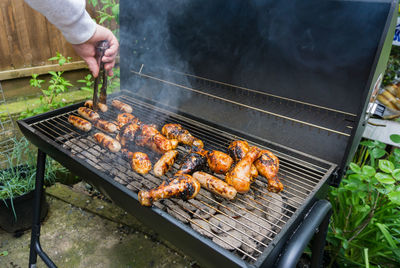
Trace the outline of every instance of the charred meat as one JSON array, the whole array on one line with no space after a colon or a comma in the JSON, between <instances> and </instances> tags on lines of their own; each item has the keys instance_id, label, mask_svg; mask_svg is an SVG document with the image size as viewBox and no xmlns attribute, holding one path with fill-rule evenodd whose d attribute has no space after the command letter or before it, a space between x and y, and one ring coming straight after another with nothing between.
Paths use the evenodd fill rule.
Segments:
<instances>
[{"instance_id":1,"label":"charred meat","mask_svg":"<svg viewBox=\"0 0 400 268\"><path fill-rule=\"evenodd\" d=\"M179 169L176 174L176 175L187 174L191 174L196 171L200 170L205 167L206 161L206 157L198 152L190 152L185 158Z\"/></svg>"},{"instance_id":2,"label":"charred meat","mask_svg":"<svg viewBox=\"0 0 400 268\"><path fill-rule=\"evenodd\" d=\"M222 152L213 150L215 151L211 151L206 154L207 158L207 161L208 165L213 172L219 174L226 174L229 170L233 162L233 159L228 155Z\"/></svg>"},{"instance_id":3,"label":"charred meat","mask_svg":"<svg viewBox=\"0 0 400 268\"><path fill-rule=\"evenodd\" d=\"M230 185L234 187L239 193L245 193L249 191L252 178L251 177L251 166L255 160L259 157L260 151L257 147L252 147L249 151L236 165L232 170L228 172L225 178L226 182Z\"/></svg>"},{"instance_id":4,"label":"charred meat","mask_svg":"<svg viewBox=\"0 0 400 268\"><path fill-rule=\"evenodd\" d=\"M160 177L164 175L171 167L173 165L178 154L178 151L174 150L173 150L166 152L156 163L154 166L154 169L153 169L155 176Z\"/></svg>"},{"instance_id":5,"label":"charred meat","mask_svg":"<svg viewBox=\"0 0 400 268\"><path fill-rule=\"evenodd\" d=\"M79 107L77 111L81 116L90 121L94 121L100 118L99 114L91 109L86 107Z\"/></svg>"},{"instance_id":6,"label":"charred meat","mask_svg":"<svg viewBox=\"0 0 400 268\"><path fill-rule=\"evenodd\" d=\"M267 150L262 150L259 157L254 163L257 169L261 175L265 177L268 181L268 190L272 192L279 192L283 190L283 185L276 176L278 172L279 168L279 160L274 154Z\"/></svg>"},{"instance_id":7,"label":"charred meat","mask_svg":"<svg viewBox=\"0 0 400 268\"><path fill-rule=\"evenodd\" d=\"M220 179L204 172L200 171L193 173L193 178L197 179L202 187L212 192L225 198L230 200L234 199L237 193L236 189Z\"/></svg>"},{"instance_id":8,"label":"charred meat","mask_svg":"<svg viewBox=\"0 0 400 268\"><path fill-rule=\"evenodd\" d=\"M236 140L231 143L228 148L228 152L234 160L236 162L240 161L246 155L249 150L249 146L247 142L247 141L240 140ZM254 179L258 177L258 173L257 169L253 164L251 167L251 178L253 182L254 180Z\"/></svg>"},{"instance_id":9,"label":"charred meat","mask_svg":"<svg viewBox=\"0 0 400 268\"><path fill-rule=\"evenodd\" d=\"M161 199L174 198L180 198L186 200L193 198L197 195L200 189L200 183L195 179L192 176L185 174L173 177L175 178L167 184L165 181L159 186L155 188L148 191L139 191L138 196L139 201L141 205L146 206L151 206L153 202Z\"/></svg>"},{"instance_id":10,"label":"charred meat","mask_svg":"<svg viewBox=\"0 0 400 268\"><path fill-rule=\"evenodd\" d=\"M179 124L167 124L163 126L162 130L162 134L166 136L169 139L176 139L181 143L186 145L193 146L200 148L203 148L204 146L203 142L201 140L197 139L190 134L188 130L181 128L183 127Z\"/></svg>"},{"instance_id":11,"label":"charred meat","mask_svg":"<svg viewBox=\"0 0 400 268\"><path fill-rule=\"evenodd\" d=\"M99 102L98 105L99 110L104 113L107 112L108 108L107 105ZM91 100L87 100L84 104L84 106L88 108L93 109L93 101Z\"/></svg>"},{"instance_id":12,"label":"charred meat","mask_svg":"<svg viewBox=\"0 0 400 268\"><path fill-rule=\"evenodd\" d=\"M142 152L135 152L132 154L131 165L132 169L138 173L141 174L146 174L150 171L152 167L151 162L147 154Z\"/></svg>"},{"instance_id":13,"label":"charred meat","mask_svg":"<svg viewBox=\"0 0 400 268\"><path fill-rule=\"evenodd\" d=\"M113 133L117 131L118 129L117 125L116 125L113 123L109 122L105 120L99 119L98 119L94 121L94 126L97 128L101 130L109 133Z\"/></svg>"},{"instance_id":14,"label":"charred meat","mask_svg":"<svg viewBox=\"0 0 400 268\"><path fill-rule=\"evenodd\" d=\"M177 144L177 143L172 142L161 134L157 129L155 125L143 125L142 124L140 133L136 138L136 144L139 146L144 146L149 148L155 152L161 154L163 154L173 149L175 149L174 144L178 145Z\"/></svg>"},{"instance_id":15,"label":"charred meat","mask_svg":"<svg viewBox=\"0 0 400 268\"><path fill-rule=\"evenodd\" d=\"M77 116L71 115L69 115L68 120L68 122L72 124L75 127L83 131L87 132L91 130L92 126L90 122Z\"/></svg>"},{"instance_id":16,"label":"charred meat","mask_svg":"<svg viewBox=\"0 0 400 268\"><path fill-rule=\"evenodd\" d=\"M106 135L106 134L99 132L95 134L94 135L94 139L101 145L105 148L112 152L118 152L121 148L121 146L119 142L111 137Z\"/></svg>"},{"instance_id":17,"label":"charred meat","mask_svg":"<svg viewBox=\"0 0 400 268\"><path fill-rule=\"evenodd\" d=\"M133 115L129 113L120 113L122 114L118 114L117 118L118 126L121 128L125 125L132 122L132 123L136 123L140 125L140 122L138 118L137 118Z\"/></svg>"},{"instance_id":18,"label":"charred meat","mask_svg":"<svg viewBox=\"0 0 400 268\"><path fill-rule=\"evenodd\" d=\"M113 100L112 102L112 106L118 110L119 110L126 113L132 113L133 110L131 106L118 100Z\"/></svg>"},{"instance_id":19,"label":"charred meat","mask_svg":"<svg viewBox=\"0 0 400 268\"><path fill-rule=\"evenodd\" d=\"M133 143L135 138L136 133L139 131L140 127L140 125L136 123L132 122L131 123L125 124L120 130L116 138L121 144L124 147L128 146L129 143Z\"/></svg>"}]
</instances>

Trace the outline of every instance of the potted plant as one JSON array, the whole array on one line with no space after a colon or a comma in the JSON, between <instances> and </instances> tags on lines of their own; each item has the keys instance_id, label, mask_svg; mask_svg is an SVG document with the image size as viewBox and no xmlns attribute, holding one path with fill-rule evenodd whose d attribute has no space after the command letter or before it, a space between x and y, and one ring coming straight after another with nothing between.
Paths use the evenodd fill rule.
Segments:
<instances>
[{"instance_id":1,"label":"potted plant","mask_svg":"<svg viewBox=\"0 0 400 268\"><path fill-rule=\"evenodd\" d=\"M28 229L31 227L33 215L33 204L36 170L34 152L30 147L29 143L24 137L19 140L13 139L14 147L12 152L7 155L3 154L6 164L0 171L0 228L12 233ZM53 169L47 167L45 177L47 183L55 180ZM41 214L41 220L47 215L48 205L43 199ZM43 194L42 198L45 198ZM51 167L51 165L46 166Z\"/></svg>"}]
</instances>

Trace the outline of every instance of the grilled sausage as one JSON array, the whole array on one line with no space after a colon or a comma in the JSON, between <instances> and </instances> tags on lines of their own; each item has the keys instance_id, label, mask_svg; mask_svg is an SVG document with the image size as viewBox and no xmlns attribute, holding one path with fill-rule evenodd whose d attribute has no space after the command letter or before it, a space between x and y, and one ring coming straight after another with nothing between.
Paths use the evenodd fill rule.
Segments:
<instances>
[{"instance_id":1,"label":"grilled sausage","mask_svg":"<svg viewBox=\"0 0 400 268\"><path fill-rule=\"evenodd\" d=\"M214 193L230 200L234 199L237 193L236 189L220 179L204 172L200 171L193 173L193 178L197 179L199 182L201 186Z\"/></svg>"},{"instance_id":2,"label":"grilled sausage","mask_svg":"<svg viewBox=\"0 0 400 268\"><path fill-rule=\"evenodd\" d=\"M228 155L222 152L213 150L215 151L211 151L206 154L207 158L207 161L208 165L212 171L218 174L224 174L229 171L230 168L233 162L233 159Z\"/></svg>"},{"instance_id":3,"label":"grilled sausage","mask_svg":"<svg viewBox=\"0 0 400 268\"><path fill-rule=\"evenodd\" d=\"M135 117L135 116L129 113L120 113L122 114L118 114L117 119L118 124L121 129L124 125L125 125L132 122L140 125L140 123L139 119Z\"/></svg>"},{"instance_id":4,"label":"grilled sausage","mask_svg":"<svg viewBox=\"0 0 400 268\"><path fill-rule=\"evenodd\" d=\"M155 175L158 177L160 177L164 175L171 167L173 165L176 158L178 154L178 151L174 150L173 150L166 152L156 163L153 170Z\"/></svg>"},{"instance_id":5,"label":"grilled sausage","mask_svg":"<svg viewBox=\"0 0 400 268\"><path fill-rule=\"evenodd\" d=\"M106 134L99 132L95 134L94 133L94 137L97 142L105 148L111 151L112 152L118 152L121 148L121 144L116 140L111 137L106 135Z\"/></svg>"},{"instance_id":6,"label":"grilled sausage","mask_svg":"<svg viewBox=\"0 0 400 268\"><path fill-rule=\"evenodd\" d=\"M98 101L98 107L100 111L104 113L107 112L108 108L106 104L100 103ZM87 100L84 104L84 106L88 108L93 109L93 101L91 100Z\"/></svg>"},{"instance_id":7,"label":"grilled sausage","mask_svg":"<svg viewBox=\"0 0 400 268\"><path fill-rule=\"evenodd\" d=\"M171 181L167 184L165 181L159 186L155 188L148 191L139 191L138 196L139 201L141 205L146 206L151 206L153 202L162 199L170 198L174 197L179 198L186 200L194 198L198 193L201 187L199 182L191 176L186 174L182 174L184 175L177 176Z\"/></svg>"},{"instance_id":8,"label":"grilled sausage","mask_svg":"<svg viewBox=\"0 0 400 268\"><path fill-rule=\"evenodd\" d=\"M131 165L132 169L138 173L141 174L146 174L150 171L152 167L151 162L147 154L142 152L135 152L132 154Z\"/></svg>"},{"instance_id":9,"label":"grilled sausage","mask_svg":"<svg viewBox=\"0 0 400 268\"><path fill-rule=\"evenodd\" d=\"M106 132L113 133L117 131L118 129L118 127L114 124L105 120L99 119L94 121L94 126L97 128Z\"/></svg>"},{"instance_id":10,"label":"grilled sausage","mask_svg":"<svg viewBox=\"0 0 400 268\"><path fill-rule=\"evenodd\" d=\"M131 106L118 100L113 100L112 102L112 106L119 110L124 112L127 113L132 113L133 110Z\"/></svg>"},{"instance_id":11,"label":"grilled sausage","mask_svg":"<svg viewBox=\"0 0 400 268\"><path fill-rule=\"evenodd\" d=\"M70 123L77 128L81 130L86 132L90 131L92 127L91 123L86 120L81 118L77 116L71 115L69 115L68 120L69 124Z\"/></svg>"},{"instance_id":12,"label":"grilled sausage","mask_svg":"<svg viewBox=\"0 0 400 268\"><path fill-rule=\"evenodd\" d=\"M90 121L94 121L100 118L99 114L91 109L90 109L86 107L80 107L79 109L78 107L78 112L81 116Z\"/></svg>"}]
</instances>

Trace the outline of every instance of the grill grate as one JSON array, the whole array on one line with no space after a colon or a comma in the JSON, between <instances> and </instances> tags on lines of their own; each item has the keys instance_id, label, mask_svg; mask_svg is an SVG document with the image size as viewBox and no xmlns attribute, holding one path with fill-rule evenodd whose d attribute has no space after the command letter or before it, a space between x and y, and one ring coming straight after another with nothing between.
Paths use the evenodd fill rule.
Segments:
<instances>
[{"instance_id":1,"label":"grill grate","mask_svg":"<svg viewBox=\"0 0 400 268\"><path fill-rule=\"evenodd\" d=\"M280 170L278 175L285 187L284 191L278 194L268 192L266 179L259 176L252 186L250 192L244 195L238 194L237 198L233 201L224 200L207 191L202 189L196 198L186 202L181 200L173 199L156 202L155 206L166 211L179 220L190 225L194 229L202 235L211 239L222 247L232 251L245 260L254 263L261 254L295 212L305 201L308 196L327 173L328 169L302 160L270 148L266 148L276 154L280 160ZM134 192L155 187L162 183L163 179L154 176L153 172L143 176L132 171L128 162L123 158L121 153L111 153L100 147L91 136L97 131L92 129L89 133L80 132L67 122L70 114L78 115L75 110L30 124L32 127L53 140L76 156L104 173ZM115 98L131 105L134 109L133 114L145 123L155 123L159 128L166 123L178 123L191 132L194 136L203 140L206 150L219 150L225 152L231 141L241 138L182 116L141 101L129 95L121 95ZM185 154L189 153L188 148L180 145L178 149L179 155L173 167L164 177L171 177L177 170ZM100 115L102 118L111 121L116 119L118 112L110 108L108 113ZM147 153L154 164L160 157L143 148L133 147L132 151L143 151ZM264 147L249 141L249 144Z\"/></svg>"}]
</instances>

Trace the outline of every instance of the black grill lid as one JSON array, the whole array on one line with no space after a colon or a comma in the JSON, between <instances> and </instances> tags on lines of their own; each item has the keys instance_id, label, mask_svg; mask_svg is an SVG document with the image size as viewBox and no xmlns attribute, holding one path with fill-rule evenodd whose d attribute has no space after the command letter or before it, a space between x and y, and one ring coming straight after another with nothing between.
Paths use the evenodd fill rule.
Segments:
<instances>
[{"instance_id":1,"label":"black grill lid","mask_svg":"<svg viewBox=\"0 0 400 268\"><path fill-rule=\"evenodd\" d=\"M394 32L396 1L326 1L316 0L300 1L284 0L280 1L200 0L176 1L121 1L121 75L123 88L136 91L141 96L167 104L174 108L212 121L218 124L257 136L333 162L343 167L362 134L364 121L364 113L373 85L385 68Z\"/></svg>"}]
</instances>

